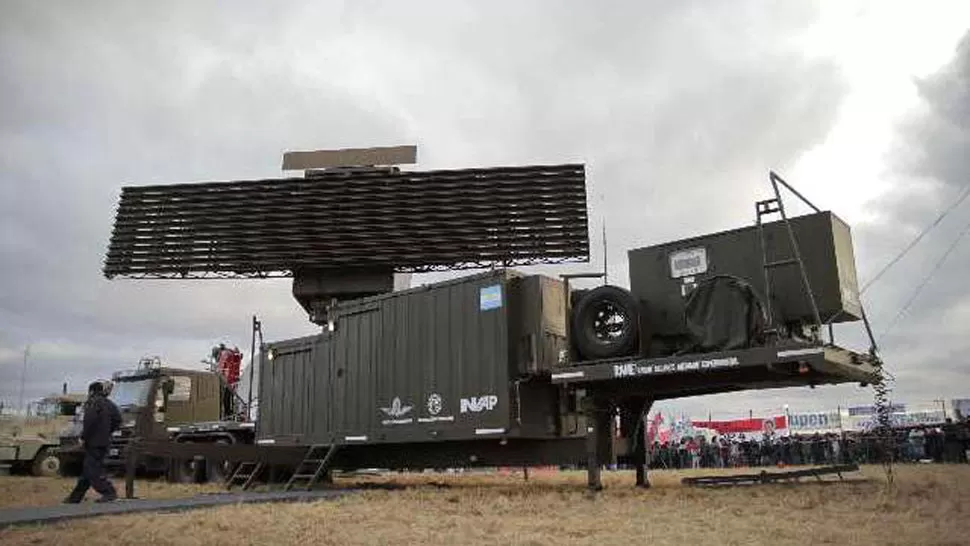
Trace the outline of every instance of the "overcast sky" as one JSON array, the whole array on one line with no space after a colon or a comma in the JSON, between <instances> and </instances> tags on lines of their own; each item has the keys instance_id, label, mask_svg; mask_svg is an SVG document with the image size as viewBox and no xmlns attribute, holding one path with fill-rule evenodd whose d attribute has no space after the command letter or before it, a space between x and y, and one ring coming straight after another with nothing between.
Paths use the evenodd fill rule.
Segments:
<instances>
[{"instance_id":1,"label":"overcast sky","mask_svg":"<svg viewBox=\"0 0 970 546\"><path fill-rule=\"evenodd\" d=\"M970 183L970 2L756 2L752 1L592 2L178 2L170 3L3 1L0 10L0 401L17 402L25 345L32 344L25 390L27 399L43 396L69 380L73 390L151 354L181 366L195 366L219 340L248 349L250 315L260 315L268 341L314 332L290 294L289 281L107 281L100 272L121 185L277 176L283 150L418 143L420 169L582 161L587 167L595 262L601 263L600 227L606 218L611 282L627 286L627 249L752 223L754 200L766 197L768 169L775 169L823 208L833 210L853 226L861 282L867 280ZM970 265L970 241L962 242L883 343L885 359L898 378L896 399L906 401L970 395L970 303L965 272ZM970 220L970 203L965 203L864 297L878 333L889 323L931 267ZM774 411L786 402L805 410L871 400L871 391L844 386L735 394L676 402L668 407L697 414ZM839 337L860 344L858 325L840 329Z\"/></svg>"}]
</instances>

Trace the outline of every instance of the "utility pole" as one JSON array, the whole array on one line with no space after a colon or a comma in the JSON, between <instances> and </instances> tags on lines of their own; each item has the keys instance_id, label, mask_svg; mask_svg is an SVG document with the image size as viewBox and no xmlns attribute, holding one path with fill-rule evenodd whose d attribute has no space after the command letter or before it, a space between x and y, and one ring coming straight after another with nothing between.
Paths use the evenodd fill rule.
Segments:
<instances>
[{"instance_id":1,"label":"utility pole","mask_svg":"<svg viewBox=\"0 0 970 546\"><path fill-rule=\"evenodd\" d=\"M22 372L19 392L18 401L18 409L25 410L23 401L24 397L25 382L27 370L29 353L30 351L30 345L28 344L24 350L24 359Z\"/></svg>"}]
</instances>

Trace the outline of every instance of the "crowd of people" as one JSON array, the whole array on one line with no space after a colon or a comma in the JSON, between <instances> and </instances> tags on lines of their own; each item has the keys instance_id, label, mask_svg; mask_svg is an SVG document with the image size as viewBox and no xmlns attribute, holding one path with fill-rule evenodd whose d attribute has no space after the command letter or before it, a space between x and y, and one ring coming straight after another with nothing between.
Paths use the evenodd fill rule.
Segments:
<instances>
[{"instance_id":1,"label":"crowd of people","mask_svg":"<svg viewBox=\"0 0 970 546\"><path fill-rule=\"evenodd\" d=\"M893 460L897 462L930 462L967 463L970 450L970 421L955 423L949 420L945 425L915 427L894 430L895 436L891 442L874 433L846 432L824 434L773 436L755 438L738 435L715 437L709 440L702 436L682 438L679 442L654 442L651 451L651 468L660 469L709 468L725 468L751 466L861 464L873 464L885 461L889 445L893 451Z\"/></svg>"}]
</instances>

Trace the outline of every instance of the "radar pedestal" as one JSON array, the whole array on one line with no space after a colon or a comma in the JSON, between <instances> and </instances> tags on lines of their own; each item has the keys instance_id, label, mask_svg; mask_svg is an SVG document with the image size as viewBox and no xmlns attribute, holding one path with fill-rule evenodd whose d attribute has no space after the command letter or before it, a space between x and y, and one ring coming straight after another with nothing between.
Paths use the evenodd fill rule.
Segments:
<instances>
[{"instance_id":1,"label":"radar pedestal","mask_svg":"<svg viewBox=\"0 0 970 546\"><path fill-rule=\"evenodd\" d=\"M337 301L350 300L392 292L395 287L395 274L392 268L349 268L340 270L332 269L303 269L295 271L292 286L293 295L307 313L311 322L325 327L328 322L328 310Z\"/></svg>"}]
</instances>

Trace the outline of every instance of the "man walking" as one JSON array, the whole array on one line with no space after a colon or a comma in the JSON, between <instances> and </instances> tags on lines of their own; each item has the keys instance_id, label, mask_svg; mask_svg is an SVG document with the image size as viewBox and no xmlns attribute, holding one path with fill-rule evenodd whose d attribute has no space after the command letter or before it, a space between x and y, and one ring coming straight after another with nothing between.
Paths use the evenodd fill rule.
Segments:
<instances>
[{"instance_id":1,"label":"man walking","mask_svg":"<svg viewBox=\"0 0 970 546\"><path fill-rule=\"evenodd\" d=\"M85 454L82 472L74 489L66 499L64 503L80 503L90 487L102 496L95 502L110 502L117 499L117 494L113 485L105 476L103 465L108 449L112 433L120 427L121 421L120 413L116 405L105 396L103 383L94 381L89 387L89 395L84 407L83 426L81 437Z\"/></svg>"}]
</instances>

